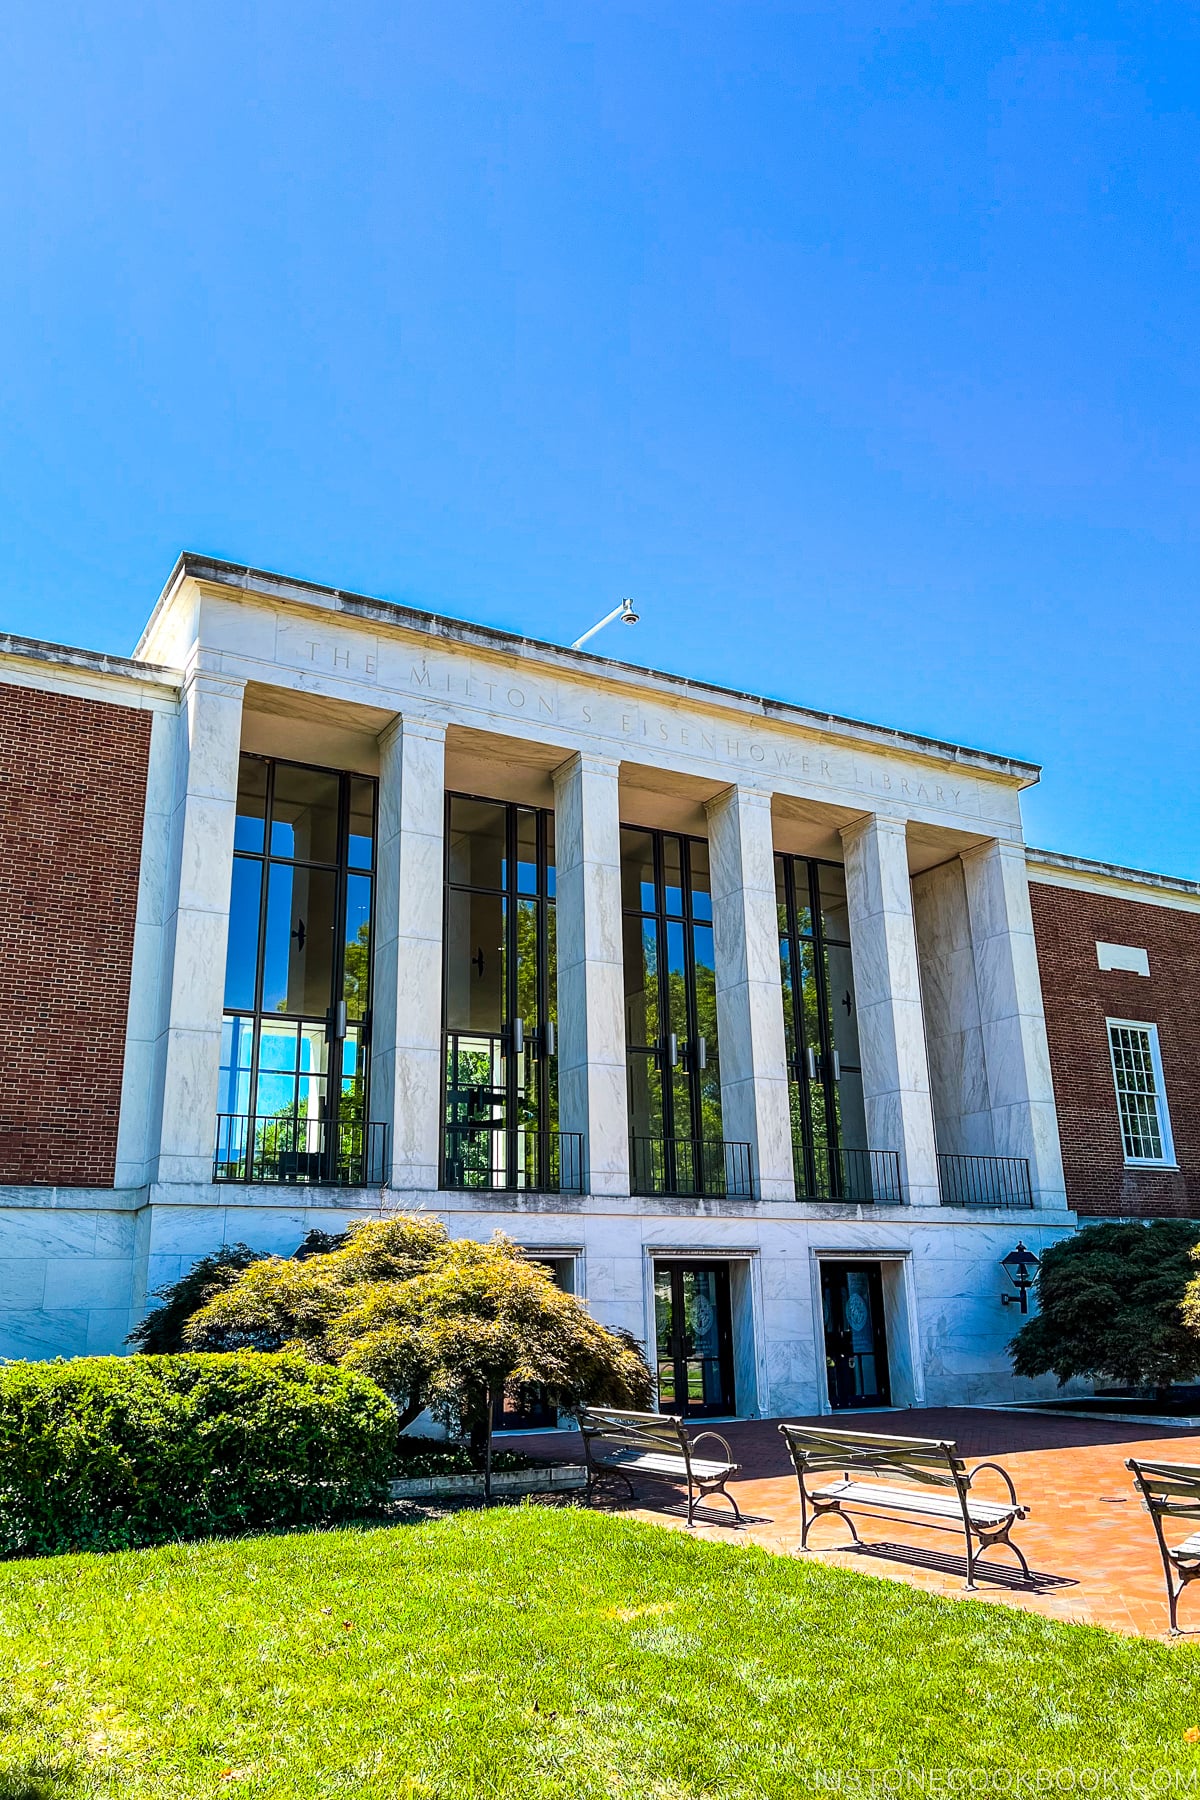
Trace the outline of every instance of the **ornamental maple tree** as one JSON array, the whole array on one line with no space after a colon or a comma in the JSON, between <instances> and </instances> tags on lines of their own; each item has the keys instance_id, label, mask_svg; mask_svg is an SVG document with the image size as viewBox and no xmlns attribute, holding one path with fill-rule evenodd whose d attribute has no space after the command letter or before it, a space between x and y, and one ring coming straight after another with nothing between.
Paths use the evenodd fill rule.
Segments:
<instances>
[{"instance_id":1,"label":"ornamental maple tree","mask_svg":"<svg viewBox=\"0 0 1200 1800\"><path fill-rule=\"evenodd\" d=\"M439 1221L418 1215L403 1215L353 1226L340 1247L298 1259L265 1258L253 1263L197 1309L182 1327L182 1340L191 1350L295 1349L318 1361L337 1363L370 1376L394 1400L403 1428L425 1409L473 1447L489 1478L493 1410L503 1394L536 1384L559 1409L570 1414L591 1403L646 1408L653 1403L653 1381L641 1348L631 1335L601 1326L577 1297L560 1289L544 1266L528 1259L514 1242L498 1232L489 1243L450 1238Z\"/></svg>"}]
</instances>

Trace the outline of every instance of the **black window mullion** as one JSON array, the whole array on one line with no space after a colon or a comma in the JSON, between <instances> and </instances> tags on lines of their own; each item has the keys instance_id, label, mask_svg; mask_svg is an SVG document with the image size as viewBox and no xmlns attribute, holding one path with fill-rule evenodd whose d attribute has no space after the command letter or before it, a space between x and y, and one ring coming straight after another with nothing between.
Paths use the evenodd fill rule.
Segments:
<instances>
[{"instance_id":1,"label":"black window mullion","mask_svg":"<svg viewBox=\"0 0 1200 1800\"><path fill-rule=\"evenodd\" d=\"M674 1073L669 1054L671 1018L666 890L665 859L665 838L661 830L651 832L653 849L655 954L659 1035L658 1056L663 1119L664 1155L670 1167L674 1155L673 1142L676 1135Z\"/></svg>"},{"instance_id":2,"label":"black window mullion","mask_svg":"<svg viewBox=\"0 0 1200 1800\"><path fill-rule=\"evenodd\" d=\"M444 792L443 844L443 857L444 875L443 879L442 958L442 1031L444 1042L448 1037L449 1032L448 1017L449 963L445 948L449 941L449 901L455 886L448 878L452 795L448 792Z\"/></svg>"},{"instance_id":3,"label":"black window mullion","mask_svg":"<svg viewBox=\"0 0 1200 1800\"><path fill-rule=\"evenodd\" d=\"M334 929L335 940L331 962L331 991L326 1024L327 1066L324 1105L327 1162L331 1173L336 1169L340 1146L341 1081L344 1039L338 1035L339 1008L345 994L345 960L349 870L349 774L343 773L339 778L337 841L337 878L335 890Z\"/></svg>"},{"instance_id":4,"label":"black window mullion","mask_svg":"<svg viewBox=\"0 0 1200 1800\"><path fill-rule=\"evenodd\" d=\"M255 1135L259 1121L258 1100L263 1032L266 930L273 867L320 869L334 874L334 943L331 961L331 990L324 1018L310 1014L288 1013L285 1019L296 1035L296 1052L290 1110L279 1117L290 1124L292 1150L299 1142L300 1035L302 1027L325 1029L328 1059L321 1090L327 1154L327 1174L336 1174L336 1131L343 1065L340 1040L334 1034L337 1001L344 989L346 920L348 916L348 889L351 775L346 771L321 771L338 777L338 812L337 845L334 861L273 855L272 844L278 768L282 760L289 767L316 768L321 766L264 756L265 786L262 853L237 852L242 859L256 861L260 867L260 897L256 942L256 966L252 1010L239 1016L248 1019L252 1030L247 1125L246 1180L254 1180ZM374 853L368 874L371 881L370 925L374 920ZM372 845L376 828L377 794L372 792ZM372 983L368 964L367 1003L369 1007ZM360 1068L364 1084L366 1064L364 1055ZM273 1023L280 1015L270 1014Z\"/></svg>"},{"instance_id":5,"label":"black window mullion","mask_svg":"<svg viewBox=\"0 0 1200 1800\"><path fill-rule=\"evenodd\" d=\"M691 839L682 835L679 839L682 890L681 899L685 953L685 1000L687 1024L687 1062L685 1070L688 1078L691 1119L691 1135L696 1145L693 1155L702 1166L703 1160L702 1142L703 1128L699 1074L695 1061L698 1032L698 1016L691 872Z\"/></svg>"},{"instance_id":6,"label":"black window mullion","mask_svg":"<svg viewBox=\"0 0 1200 1800\"><path fill-rule=\"evenodd\" d=\"M827 972L825 932L819 880L820 865L815 861L810 864L810 878L813 901L814 958L818 997L818 1016L821 1035L821 1076L825 1094L825 1128L831 1184L835 1193L839 1195L842 1189L838 1119L837 1084L834 1072L834 1043Z\"/></svg>"},{"instance_id":7,"label":"black window mullion","mask_svg":"<svg viewBox=\"0 0 1200 1800\"><path fill-rule=\"evenodd\" d=\"M548 864L548 835L546 811L539 808L535 814L536 896L535 984L538 1013L538 1053L534 1066L539 1144L539 1166L549 1110L549 1062L546 1050L550 1005Z\"/></svg>"},{"instance_id":8,"label":"black window mullion","mask_svg":"<svg viewBox=\"0 0 1200 1800\"><path fill-rule=\"evenodd\" d=\"M816 1184L816 1174L812 1149L813 1129L807 1065L807 1038L804 1014L804 974L795 883L796 863L793 857L783 857L786 926L792 990L791 999L794 1066L791 1072L800 1102L801 1126L801 1177L806 1193L814 1192Z\"/></svg>"},{"instance_id":9,"label":"black window mullion","mask_svg":"<svg viewBox=\"0 0 1200 1800\"><path fill-rule=\"evenodd\" d=\"M506 1179L510 1187L516 1185L517 1171L516 1163L517 1141L516 1132L519 1078L514 1042L514 1030L519 1004L517 969L517 909L519 892L517 811L513 804L504 805L505 832L504 903L502 918L504 970L504 1018L501 1026L506 1045L504 1122Z\"/></svg>"},{"instance_id":10,"label":"black window mullion","mask_svg":"<svg viewBox=\"0 0 1200 1800\"><path fill-rule=\"evenodd\" d=\"M254 1021L252 1031L252 1052L247 1131L247 1179L253 1179L254 1142L257 1120L257 1088L259 1075L263 985L265 961L265 940L271 864L270 851L274 801L275 759L268 759L266 766L267 779L264 807L264 832L261 864L260 907L258 927L257 963L254 993Z\"/></svg>"}]
</instances>

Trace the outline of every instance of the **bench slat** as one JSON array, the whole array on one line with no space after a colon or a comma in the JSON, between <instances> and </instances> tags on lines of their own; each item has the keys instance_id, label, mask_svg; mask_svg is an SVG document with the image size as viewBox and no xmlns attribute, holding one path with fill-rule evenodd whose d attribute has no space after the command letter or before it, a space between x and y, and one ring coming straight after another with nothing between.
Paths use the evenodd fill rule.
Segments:
<instances>
[{"instance_id":1,"label":"bench slat","mask_svg":"<svg viewBox=\"0 0 1200 1800\"><path fill-rule=\"evenodd\" d=\"M871 1504L893 1511L902 1510L926 1516L950 1518L962 1522L962 1508L957 1498L935 1496L915 1489L894 1488L874 1483L842 1482L811 1490L812 1500L823 1502L835 1499L856 1505ZM985 1501L970 1497L967 1502L968 1512L973 1521L983 1524L993 1524L1025 1514L1022 1506Z\"/></svg>"},{"instance_id":2,"label":"bench slat","mask_svg":"<svg viewBox=\"0 0 1200 1800\"><path fill-rule=\"evenodd\" d=\"M672 1456L650 1451L639 1453L632 1451L623 1451L599 1460L604 1465L619 1468L624 1472L642 1470L650 1472L677 1473L681 1479L686 1479L687 1463L681 1455ZM691 1458L691 1471L697 1479L711 1479L737 1472L741 1465L695 1458Z\"/></svg>"}]
</instances>

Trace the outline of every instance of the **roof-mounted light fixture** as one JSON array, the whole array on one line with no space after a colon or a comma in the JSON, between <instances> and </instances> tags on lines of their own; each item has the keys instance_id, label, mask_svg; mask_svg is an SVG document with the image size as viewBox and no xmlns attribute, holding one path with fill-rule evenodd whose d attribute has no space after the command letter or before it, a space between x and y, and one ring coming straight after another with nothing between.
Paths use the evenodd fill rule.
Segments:
<instances>
[{"instance_id":1,"label":"roof-mounted light fixture","mask_svg":"<svg viewBox=\"0 0 1200 1800\"><path fill-rule=\"evenodd\" d=\"M570 646L574 650L579 650L590 639L609 624L619 619L629 624L636 624L639 620L639 613L635 610L633 601L629 598L624 598L617 607L586 632Z\"/></svg>"}]
</instances>

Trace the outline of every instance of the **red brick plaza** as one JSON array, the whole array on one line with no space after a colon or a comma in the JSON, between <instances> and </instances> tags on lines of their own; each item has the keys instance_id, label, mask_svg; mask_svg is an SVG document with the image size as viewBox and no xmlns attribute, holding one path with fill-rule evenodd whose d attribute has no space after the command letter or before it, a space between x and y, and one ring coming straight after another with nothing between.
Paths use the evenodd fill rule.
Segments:
<instances>
[{"instance_id":1,"label":"red brick plaza","mask_svg":"<svg viewBox=\"0 0 1200 1800\"><path fill-rule=\"evenodd\" d=\"M1093 1624L1124 1632L1165 1638L1168 1624L1164 1579L1152 1524L1133 1489L1125 1458L1200 1463L1200 1435L1130 1424L970 1408L846 1415L836 1422L850 1429L954 1440L968 1462L1001 1459L1031 1516L1014 1530L1035 1579L1027 1583L1014 1557L1001 1548L989 1553L977 1575L979 1600L1016 1606L1061 1620ZM779 1554L795 1554L800 1542L800 1514L797 1483L775 1421L746 1421L715 1426L730 1443L743 1472L730 1486L746 1519L738 1531L731 1510L716 1498L700 1509L695 1530L714 1541L757 1544ZM824 1520L811 1531L809 1555L857 1571L904 1582L953 1598L964 1597L965 1564L960 1537L896 1518L855 1519L866 1549L847 1548L849 1532L838 1520ZM685 1510L665 1485L643 1484L631 1503L616 1481L603 1489L603 1506L686 1530ZM538 1457L558 1461L583 1460L579 1437L565 1433L508 1440ZM1200 1583L1180 1599L1181 1642L1200 1643ZM978 1493L1003 1497L996 1478L981 1475ZM1177 1522L1169 1541L1187 1537L1196 1522ZM830 1424L834 1421L796 1419L794 1423Z\"/></svg>"}]
</instances>

